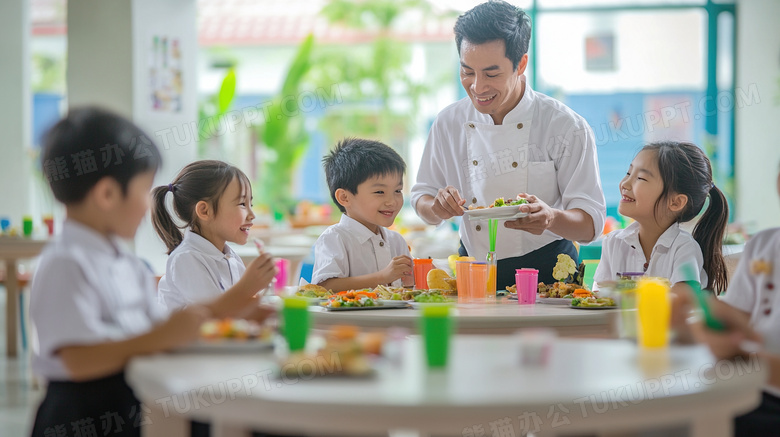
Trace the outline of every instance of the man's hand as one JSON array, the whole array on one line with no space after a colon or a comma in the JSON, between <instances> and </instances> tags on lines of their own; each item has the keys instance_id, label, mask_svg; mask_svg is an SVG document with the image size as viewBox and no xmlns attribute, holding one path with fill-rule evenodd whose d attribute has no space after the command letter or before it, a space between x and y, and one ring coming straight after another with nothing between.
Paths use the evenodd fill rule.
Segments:
<instances>
[{"instance_id":1,"label":"man's hand","mask_svg":"<svg viewBox=\"0 0 780 437\"><path fill-rule=\"evenodd\" d=\"M510 221L506 221L504 226L511 229L516 229L525 231L535 235L540 235L546 230L552 227L556 212L556 210L552 208L543 201L532 195L522 193L518 196L525 199L529 202L519 206L519 211L529 214L525 217Z\"/></svg>"},{"instance_id":2,"label":"man's hand","mask_svg":"<svg viewBox=\"0 0 780 437\"><path fill-rule=\"evenodd\" d=\"M452 186L448 186L445 188L439 189L437 195L434 197L431 209L436 216L442 220L448 219L454 216L462 216L464 212L463 207L466 201L462 199L458 190Z\"/></svg>"}]
</instances>

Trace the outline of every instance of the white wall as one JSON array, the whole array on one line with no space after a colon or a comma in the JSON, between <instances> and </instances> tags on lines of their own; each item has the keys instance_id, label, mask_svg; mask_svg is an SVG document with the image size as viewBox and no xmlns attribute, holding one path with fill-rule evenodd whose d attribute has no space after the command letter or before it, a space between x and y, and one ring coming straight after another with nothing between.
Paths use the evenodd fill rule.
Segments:
<instances>
[{"instance_id":1,"label":"white wall","mask_svg":"<svg viewBox=\"0 0 780 437\"><path fill-rule=\"evenodd\" d=\"M537 32L539 84L543 87L560 88L567 93L600 92L643 92L661 89L701 89L705 88L706 52L704 46L706 27L706 15L700 10L661 12L629 12L590 14L570 13L553 13L541 14L538 19ZM615 71L586 71L585 66L585 37L606 34L614 35L614 51Z\"/></svg>"},{"instance_id":2,"label":"white wall","mask_svg":"<svg viewBox=\"0 0 780 437\"><path fill-rule=\"evenodd\" d=\"M132 117L132 101L133 87L132 76L131 3L126 1L79 0L67 2L68 32L67 94L69 107L93 104L107 108L127 117Z\"/></svg>"},{"instance_id":3,"label":"white wall","mask_svg":"<svg viewBox=\"0 0 780 437\"><path fill-rule=\"evenodd\" d=\"M30 189L33 164L29 152L31 140L31 123L30 62L29 42L30 28L29 1L25 0L4 0L0 20L0 52L2 56L0 74L0 129L4 133L0 142L0 188L2 195L0 202L0 217L8 216L21 231L22 216L30 213Z\"/></svg>"},{"instance_id":4,"label":"white wall","mask_svg":"<svg viewBox=\"0 0 780 437\"><path fill-rule=\"evenodd\" d=\"M197 21L195 0L135 0L131 2L110 0L80 0L68 2L68 97L70 106L84 104L100 104L130 118L149 134L159 147L163 157L163 167L157 176L156 184L168 184L183 166L195 159L198 145L191 134L188 141L172 141L170 129L189 130L192 122L197 122L196 90L197 86ZM160 111L152 109L151 100L150 70L152 63L152 45L154 36L178 39L181 49L182 90L182 105L179 111ZM164 247L152 229L148 218L141 226L135 240L136 254L151 263L156 272L163 273L166 257Z\"/></svg>"},{"instance_id":5,"label":"white wall","mask_svg":"<svg viewBox=\"0 0 780 437\"><path fill-rule=\"evenodd\" d=\"M780 105L776 102L780 91L780 30L776 20L780 15L780 3L776 0L739 0L737 7L737 61L736 84L739 97L741 91L750 96L736 105L736 146L737 218L756 230L780 225L780 202L776 188L776 183L780 158Z\"/></svg>"}]
</instances>

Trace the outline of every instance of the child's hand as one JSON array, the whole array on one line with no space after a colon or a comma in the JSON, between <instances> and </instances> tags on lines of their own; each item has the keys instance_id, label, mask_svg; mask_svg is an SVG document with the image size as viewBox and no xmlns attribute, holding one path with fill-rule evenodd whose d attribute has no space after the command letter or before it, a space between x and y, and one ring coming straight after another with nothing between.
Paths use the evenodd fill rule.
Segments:
<instances>
[{"instance_id":1,"label":"child's hand","mask_svg":"<svg viewBox=\"0 0 780 437\"><path fill-rule=\"evenodd\" d=\"M683 343L693 343L695 339L689 325L687 324L687 320L694 306L692 291L688 285L682 282L673 285L670 291L671 305L671 327L674 331L676 335L676 341Z\"/></svg>"},{"instance_id":2,"label":"child's hand","mask_svg":"<svg viewBox=\"0 0 780 437\"><path fill-rule=\"evenodd\" d=\"M199 335L201 325L211 317L211 312L206 306L198 305L191 305L171 314L168 320L159 327L158 338L164 345L163 349L167 349L188 343L197 339Z\"/></svg>"},{"instance_id":3,"label":"child's hand","mask_svg":"<svg viewBox=\"0 0 780 437\"><path fill-rule=\"evenodd\" d=\"M259 257L253 260L247 267L245 272L239 282L243 283L248 291L253 295L265 288L270 284L277 272L276 266L272 256L267 253L262 253Z\"/></svg>"},{"instance_id":4,"label":"child's hand","mask_svg":"<svg viewBox=\"0 0 780 437\"><path fill-rule=\"evenodd\" d=\"M257 306L248 308L241 313L238 317L248 320L251 320L261 324L265 322L268 318L276 314L277 312L276 308L272 306L268 305L261 305Z\"/></svg>"},{"instance_id":5,"label":"child's hand","mask_svg":"<svg viewBox=\"0 0 780 437\"><path fill-rule=\"evenodd\" d=\"M762 343L760 335L753 330L749 323L749 317L744 313L722 302L713 300L710 307L715 317L727 326L726 331L715 331L707 328L701 321L696 323L691 327L697 339L707 344L715 357L719 359L728 359L738 356L744 356L756 350L745 350L753 349Z\"/></svg>"},{"instance_id":6,"label":"child's hand","mask_svg":"<svg viewBox=\"0 0 780 437\"><path fill-rule=\"evenodd\" d=\"M412 277L413 267L413 260L408 256L402 255L394 258L387 267L380 272L383 279L383 284L391 283L400 278Z\"/></svg>"}]
</instances>

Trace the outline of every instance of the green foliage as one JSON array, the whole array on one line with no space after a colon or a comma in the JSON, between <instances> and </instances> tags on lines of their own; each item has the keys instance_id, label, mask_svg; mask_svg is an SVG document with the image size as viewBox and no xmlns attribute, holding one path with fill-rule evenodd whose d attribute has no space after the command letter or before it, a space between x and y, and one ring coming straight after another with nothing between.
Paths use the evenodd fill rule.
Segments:
<instances>
[{"instance_id":1,"label":"green foliage","mask_svg":"<svg viewBox=\"0 0 780 437\"><path fill-rule=\"evenodd\" d=\"M264 124L257 127L258 135L267 150L271 151L263 162L262 181L261 185L256 187L255 192L263 193L260 203L271 205L276 216L289 213L293 206L292 185L291 185L294 169L306 151L310 139L304 127L305 117L301 116L297 97L301 91L302 82L312 66L311 54L314 48L314 36L309 34L299 47L288 70L280 93L273 97L270 105L266 106L266 119Z\"/></svg>"},{"instance_id":2,"label":"green foliage","mask_svg":"<svg viewBox=\"0 0 780 437\"><path fill-rule=\"evenodd\" d=\"M236 85L236 77L234 68L230 68L223 80L217 97L218 101L218 117L226 113L235 95Z\"/></svg>"},{"instance_id":3,"label":"green foliage","mask_svg":"<svg viewBox=\"0 0 780 437\"><path fill-rule=\"evenodd\" d=\"M59 59L49 55L36 53L32 55L32 73L31 88L34 93L47 92L64 93L66 89L66 75L65 77L66 64L65 59Z\"/></svg>"}]
</instances>

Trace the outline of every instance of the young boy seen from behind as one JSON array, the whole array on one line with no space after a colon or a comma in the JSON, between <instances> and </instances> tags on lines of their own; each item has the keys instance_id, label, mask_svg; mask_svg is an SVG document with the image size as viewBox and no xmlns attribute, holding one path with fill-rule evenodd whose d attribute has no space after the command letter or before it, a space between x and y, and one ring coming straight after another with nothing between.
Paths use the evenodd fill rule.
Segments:
<instances>
[{"instance_id":1,"label":"young boy seen from behind","mask_svg":"<svg viewBox=\"0 0 780 437\"><path fill-rule=\"evenodd\" d=\"M139 436L140 405L124 378L124 368L132 357L167 350L194 340L198 336L200 324L209 317L228 317L244 310L257 291L267 286L276 272L270 254L263 254L248 266L240 286L208 303L190 306L169 316L157 303L154 279L148 268L123 245L122 239L132 239L149 206L150 190L161 159L157 149L136 125L100 108L73 109L49 131L42 147L43 168L48 170L53 164L61 170L56 174L46 173L54 197L66 206L67 217L61 235L44 249L32 285L30 312L36 331L37 346L33 359L34 372L48 381L47 392L36 414L32 436L60 435L61 429L71 429L79 423L99 424L105 415L114 415L126 425L117 435ZM99 158L107 151L112 151L114 159L106 161ZM262 318L264 309L258 308L254 318ZM90 157L98 159L87 166Z\"/></svg>"},{"instance_id":2,"label":"young boy seen from behind","mask_svg":"<svg viewBox=\"0 0 780 437\"><path fill-rule=\"evenodd\" d=\"M331 196L343 214L339 223L328 228L318 239L315 246L315 262L312 283L337 291L375 287L380 284L398 286L413 284L412 261L407 244L401 235L386 228L392 225L403 204L403 178L406 166L402 158L390 147L380 142L362 139L349 138L340 142L323 160L328 184Z\"/></svg>"}]
</instances>

